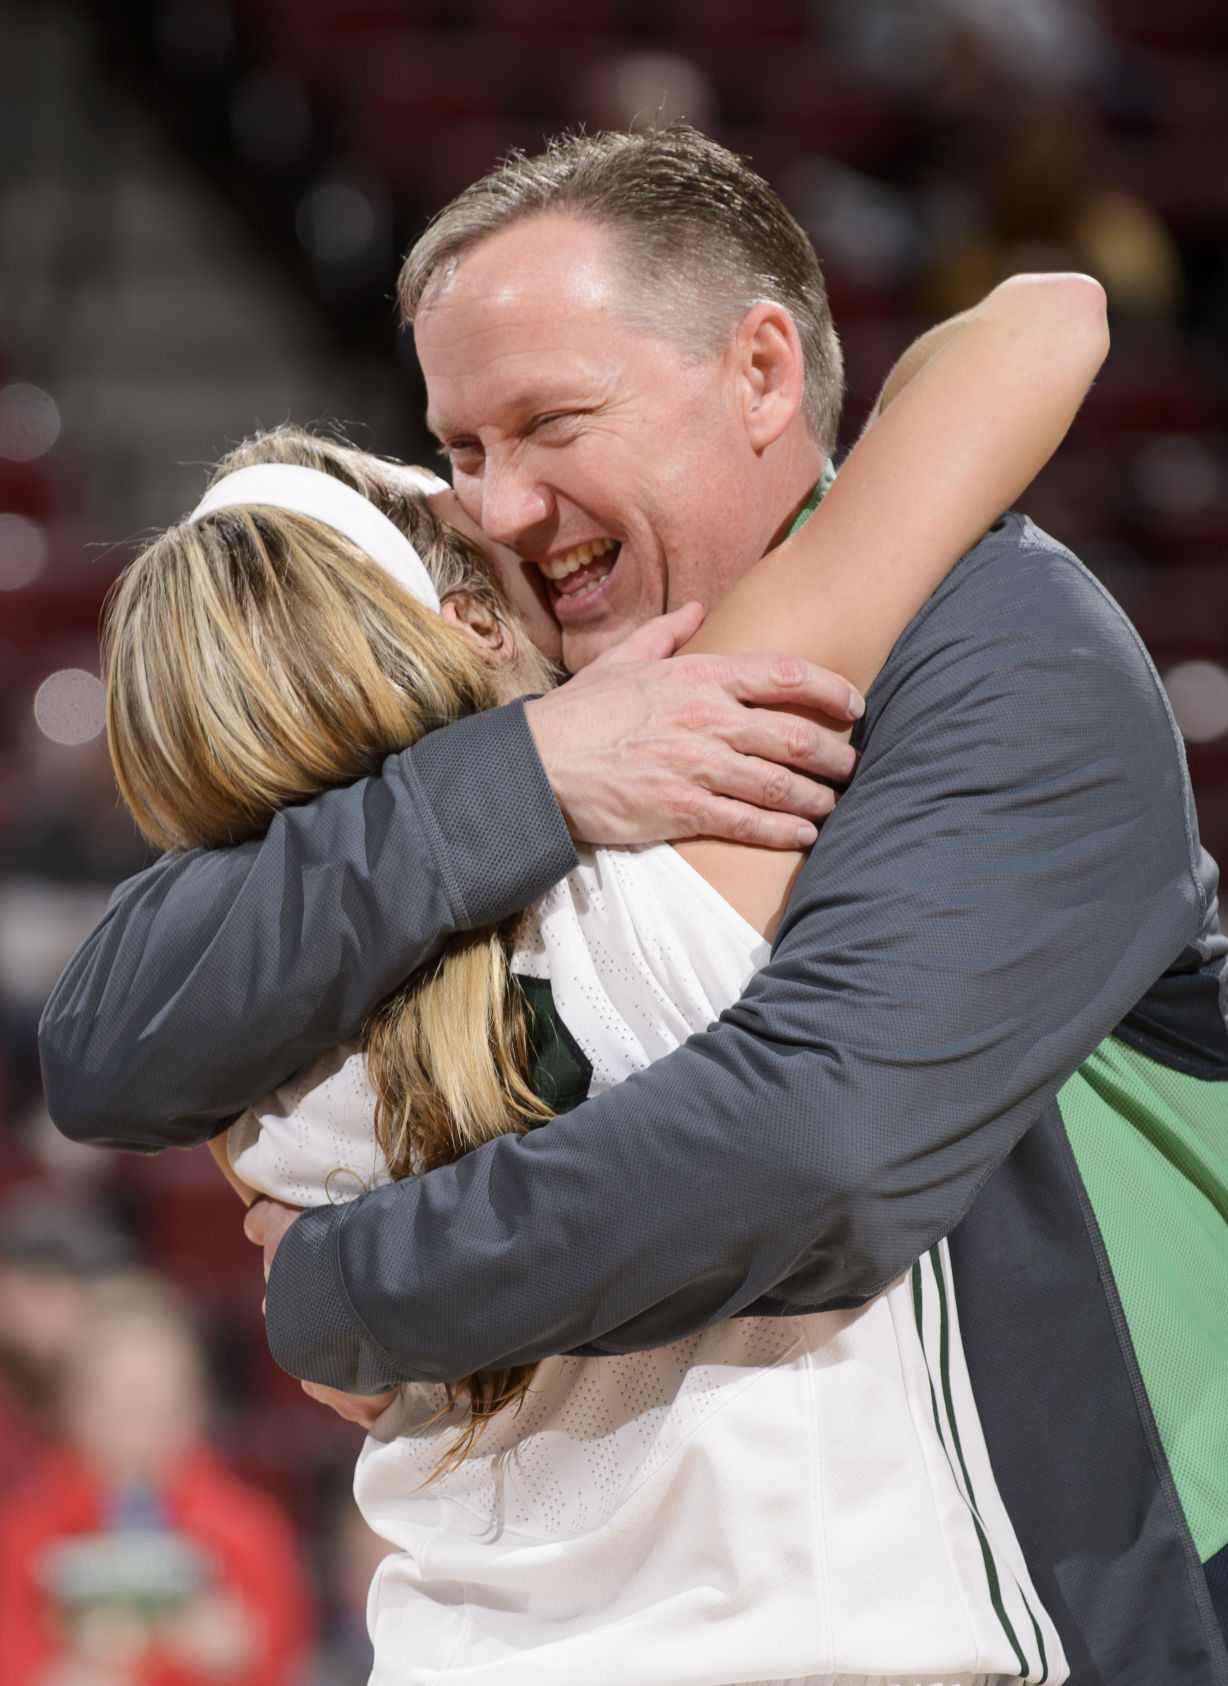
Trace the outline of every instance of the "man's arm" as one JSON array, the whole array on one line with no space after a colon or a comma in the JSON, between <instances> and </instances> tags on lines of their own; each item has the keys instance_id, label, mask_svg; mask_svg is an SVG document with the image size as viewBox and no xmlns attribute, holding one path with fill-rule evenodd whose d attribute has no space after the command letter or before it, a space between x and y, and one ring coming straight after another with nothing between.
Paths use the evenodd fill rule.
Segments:
<instances>
[{"instance_id":1,"label":"man's arm","mask_svg":"<svg viewBox=\"0 0 1228 1686\"><path fill-rule=\"evenodd\" d=\"M294 1220L279 1245L268 1285L269 1336L276 1358L299 1376L361 1393L402 1378L445 1378L567 1350L618 1351L664 1343L756 1305L796 1311L873 1294L955 1224L998 1163L1067 1077L1199 930L1206 910L1183 755L1157 679L1127 622L1068 555L1011 515L966 560L906 632L870 696L861 767L803 872L769 965L715 1028L611 1092L524 1138L504 1138L436 1172Z\"/></svg>"},{"instance_id":2,"label":"man's arm","mask_svg":"<svg viewBox=\"0 0 1228 1686\"><path fill-rule=\"evenodd\" d=\"M543 697L450 725L386 761L380 774L282 812L258 842L164 859L120 888L103 921L71 961L47 1005L39 1032L45 1087L52 1116L65 1134L94 1144L148 1151L203 1142L307 1061L356 1034L373 1006L457 931L500 921L542 894L576 861L569 831L590 841L648 841L713 832L791 848L831 806L832 790L815 779L846 777L853 757L841 735L774 707L814 708L845 721L862 706L845 681L808 664L769 656L660 660L694 633L703 613L693 604L649 624L577 679Z\"/></svg>"},{"instance_id":3,"label":"man's arm","mask_svg":"<svg viewBox=\"0 0 1228 1686\"><path fill-rule=\"evenodd\" d=\"M506 918L570 870L576 854L518 705L450 726L386 761L380 774L278 814L264 839L233 848L166 857L119 888L103 920L79 950L52 993L39 1030L48 1108L65 1134L100 1145L149 1151L201 1143L308 1059L357 1032L373 1004L440 948L451 932Z\"/></svg>"}]
</instances>

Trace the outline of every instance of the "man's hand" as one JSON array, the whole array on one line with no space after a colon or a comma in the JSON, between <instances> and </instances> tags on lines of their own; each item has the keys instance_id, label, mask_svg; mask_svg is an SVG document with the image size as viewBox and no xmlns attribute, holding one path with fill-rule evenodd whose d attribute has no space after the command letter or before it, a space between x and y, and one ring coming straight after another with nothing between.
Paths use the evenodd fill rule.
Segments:
<instances>
[{"instance_id":1,"label":"man's hand","mask_svg":"<svg viewBox=\"0 0 1228 1686\"><path fill-rule=\"evenodd\" d=\"M398 1390L394 1389L372 1396L351 1394L329 1387L304 1381L300 1385L307 1396L331 1409L345 1419L356 1423L368 1432L378 1418L398 1396Z\"/></svg>"},{"instance_id":2,"label":"man's hand","mask_svg":"<svg viewBox=\"0 0 1228 1686\"><path fill-rule=\"evenodd\" d=\"M810 846L836 797L823 780L846 783L857 759L842 733L783 710L810 710L840 722L856 720L864 710L862 699L843 678L796 658L765 654L685 656L664 660L694 635L704 615L700 604L691 604L651 622L555 691L526 703L526 718L556 797L574 838L593 844L620 845L710 836L784 849Z\"/></svg>"},{"instance_id":3,"label":"man's hand","mask_svg":"<svg viewBox=\"0 0 1228 1686\"><path fill-rule=\"evenodd\" d=\"M263 1249L264 1278L267 1283L274 1256L282 1238L302 1210L260 1195L248 1209L244 1219L244 1232L249 1240ZM394 1389L375 1395L349 1394L323 1385L302 1381L301 1386L308 1396L368 1431L376 1420L398 1395Z\"/></svg>"}]
</instances>

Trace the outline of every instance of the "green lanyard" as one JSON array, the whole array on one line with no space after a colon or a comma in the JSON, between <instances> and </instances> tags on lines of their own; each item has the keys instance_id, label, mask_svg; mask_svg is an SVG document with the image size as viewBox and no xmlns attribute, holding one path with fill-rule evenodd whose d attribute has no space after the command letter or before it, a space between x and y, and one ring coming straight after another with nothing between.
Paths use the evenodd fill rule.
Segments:
<instances>
[{"instance_id":1,"label":"green lanyard","mask_svg":"<svg viewBox=\"0 0 1228 1686\"><path fill-rule=\"evenodd\" d=\"M834 483L837 474L833 462L829 458L820 477L805 506L799 514L790 530L790 537L797 533L805 523Z\"/></svg>"}]
</instances>

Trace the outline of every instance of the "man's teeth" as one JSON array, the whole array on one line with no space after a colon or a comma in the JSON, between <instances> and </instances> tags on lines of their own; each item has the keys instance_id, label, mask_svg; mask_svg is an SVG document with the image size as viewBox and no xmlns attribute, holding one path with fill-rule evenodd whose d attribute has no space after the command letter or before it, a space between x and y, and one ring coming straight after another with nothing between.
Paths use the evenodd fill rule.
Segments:
<instances>
[{"instance_id":1,"label":"man's teeth","mask_svg":"<svg viewBox=\"0 0 1228 1686\"><path fill-rule=\"evenodd\" d=\"M582 545L562 557L540 564L542 571L552 580L561 580L616 548L616 541L608 538L600 538Z\"/></svg>"}]
</instances>

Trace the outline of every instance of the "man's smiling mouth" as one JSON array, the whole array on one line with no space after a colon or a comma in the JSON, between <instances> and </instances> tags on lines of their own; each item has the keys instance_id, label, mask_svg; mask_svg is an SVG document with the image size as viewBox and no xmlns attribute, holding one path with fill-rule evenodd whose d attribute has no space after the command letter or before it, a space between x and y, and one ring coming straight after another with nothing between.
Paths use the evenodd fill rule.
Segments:
<instances>
[{"instance_id":1,"label":"man's smiling mouth","mask_svg":"<svg viewBox=\"0 0 1228 1686\"><path fill-rule=\"evenodd\" d=\"M570 602L595 590L611 573L618 559L622 544L610 538L599 538L580 545L562 556L537 564L551 585L552 598L565 598Z\"/></svg>"}]
</instances>

